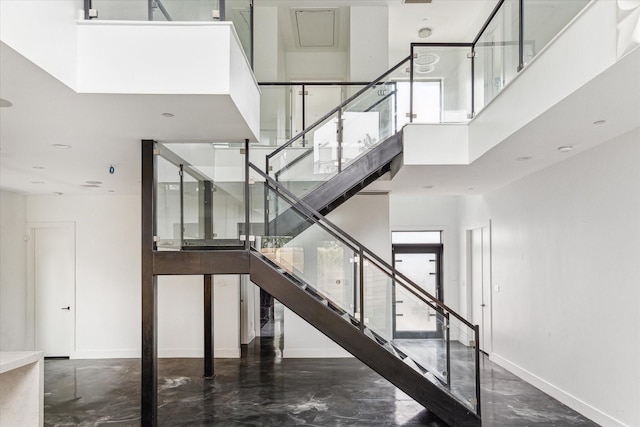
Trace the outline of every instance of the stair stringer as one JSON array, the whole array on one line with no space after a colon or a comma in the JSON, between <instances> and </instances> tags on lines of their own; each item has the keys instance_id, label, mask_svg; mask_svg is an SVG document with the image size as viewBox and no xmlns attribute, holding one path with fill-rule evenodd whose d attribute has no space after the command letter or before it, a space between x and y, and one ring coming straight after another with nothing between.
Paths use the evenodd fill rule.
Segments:
<instances>
[{"instance_id":1,"label":"stair stringer","mask_svg":"<svg viewBox=\"0 0 640 427\"><path fill-rule=\"evenodd\" d=\"M462 404L376 342L368 337L353 325L320 301L309 294L295 282L280 272L259 254L252 253L250 259L250 276L252 281L302 318L379 374L451 426L481 426L481 419Z\"/></svg>"},{"instance_id":2,"label":"stair stringer","mask_svg":"<svg viewBox=\"0 0 640 427\"><path fill-rule=\"evenodd\" d=\"M394 176L401 166L403 149L402 140L402 131L395 134L350 164L341 172L324 183L302 198L306 204L323 215L327 214L384 174L389 171ZM301 220L299 214L290 208L280 213L270 223L271 230L275 230L276 235L298 235L308 227L311 223Z\"/></svg>"}]
</instances>

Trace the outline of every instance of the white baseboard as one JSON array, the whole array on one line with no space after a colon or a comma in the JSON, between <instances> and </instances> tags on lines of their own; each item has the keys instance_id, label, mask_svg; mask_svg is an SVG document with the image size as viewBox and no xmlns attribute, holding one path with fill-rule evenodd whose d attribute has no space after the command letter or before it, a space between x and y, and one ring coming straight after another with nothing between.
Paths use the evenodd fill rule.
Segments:
<instances>
[{"instance_id":1,"label":"white baseboard","mask_svg":"<svg viewBox=\"0 0 640 427\"><path fill-rule=\"evenodd\" d=\"M554 385L530 372L521 367L494 353L490 354L490 360L500 366L549 395L588 418L604 427L630 427L620 421L606 414L578 398L560 389Z\"/></svg>"},{"instance_id":2,"label":"white baseboard","mask_svg":"<svg viewBox=\"0 0 640 427\"><path fill-rule=\"evenodd\" d=\"M132 350L83 350L74 352L70 355L70 359L102 359L125 358L135 358L139 359L141 356L141 350Z\"/></svg>"},{"instance_id":3,"label":"white baseboard","mask_svg":"<svg viewBox=\"0 0 640 427\"><path fill-rule=\"evenodd\" d=\"M341 348L336 348L332 349L328 348L316 349L303 349L297 348L289 349L285 348L283 351L283 358L349 358L353 357L351 354Z\"/></svg>"},{"instance_id":4,"label":"white baseboard","mask_svg":"<svg viewBox=\"0 0 640 427\"><path fill-rule=\"evenodd\" d=\"M70 359L102 359L125 358L141 358L141 350L85 350L75 352L70 355ZM204 355L202 349L158 349L158 358L202 358ZM214 358L240 358L240 349L226 349L214 349Z\"/></svg>"}]
</instances>

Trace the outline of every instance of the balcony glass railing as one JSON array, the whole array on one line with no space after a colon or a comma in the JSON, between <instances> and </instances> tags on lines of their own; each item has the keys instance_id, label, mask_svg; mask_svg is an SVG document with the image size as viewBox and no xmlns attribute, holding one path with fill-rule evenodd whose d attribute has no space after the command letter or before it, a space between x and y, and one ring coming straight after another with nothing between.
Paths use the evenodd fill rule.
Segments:
<instances>
[{"instance_id":1,"label":"balcony glass railing","mask_svg":"<svg viewBox=\"0 0 640 427\"><path fill-rule=\"evenodd\" d=\"M361 332L377 342L436 385L449 393L471 411L479 413L479 389L476 374L480 351L474 346L477 341L477 329L450 309L312 209L307 206L274 180L268 177L251 163L250 168L251 196L251 224L263 223L250 247L268 259L306 291L340 314L348 324L359 328ZM438 333L407 338L401 333L396 333L396 305L401 302L407 308L404 324L413 330L434 329Z\"/></svg>"},{"instance_id":2,"label":"balcony glass railing","mask_svg":"<svg viewBox=\"0 0 640 427\"><path fill-rule=\"evenodd\" d=\"M84 0L85 12L85 19L105 20L164 21L229 21L233 23L244 50L251 63L252 53L252 47L253 11L252 0Z\"/></svg>"},{"instance_id":3,"label":"balcony glass railing","mask_svg":"<svg viewBox=\"0 0 640 427\"><path fill-rule=\"evenodd\" d=\"M156 222L158 241L158 247L177 249L242 247L245 222L245 208L244 143L168 142L158 143L159 155L157 166L156 203Z\"/></svg>"}]
</instances>

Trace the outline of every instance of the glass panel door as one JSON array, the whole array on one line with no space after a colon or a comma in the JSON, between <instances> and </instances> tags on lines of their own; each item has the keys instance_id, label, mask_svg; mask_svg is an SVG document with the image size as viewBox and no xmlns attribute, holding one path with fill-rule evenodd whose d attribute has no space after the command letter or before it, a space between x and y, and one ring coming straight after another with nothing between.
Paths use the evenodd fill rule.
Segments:
<instances>
[{"instance_id":1,"label":"glass panel door","mask_svg":"<svg viewBox=\"0 0 640 427\"><path fill-rule=\"evenodd\" d=\"M441 245L393 245L393 258L395 269L431 295L441 300L442 293L440 271ZM414 297L412 298L408 290L396 288L394 303L394 338L429 338L442 336L442 322L437 321L440 316L435 309L426 305Z\"/></svg>"}]
</instances>

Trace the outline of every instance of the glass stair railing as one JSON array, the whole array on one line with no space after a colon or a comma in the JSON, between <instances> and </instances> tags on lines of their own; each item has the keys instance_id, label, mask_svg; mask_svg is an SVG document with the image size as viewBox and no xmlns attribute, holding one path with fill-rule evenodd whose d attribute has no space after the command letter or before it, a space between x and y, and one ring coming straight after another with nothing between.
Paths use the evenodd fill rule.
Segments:
<instances>
[{"instance_id":1,"label":"glass stair railing","mask_svg":"<svg viewBox=\"0 0 640 427\"><path fill-rule=\"evenodd\" d=\"M293 138L266 156L266 173L297 197L303 199L312 192L335 177L396 134L409 119L398 117L397 81L407 78L406 70L410 63L410 58L406 58L373 82L359 91Z\"/></svg>"},{"instance_id":2,"label":"glass stair railing","mask_svg":"<svg viewBox=\"0 0 640 427\"><path fill-rule=\"evenodd\" d=\"M399 272L371 251L334 225L322 215L254 165L250 163L250 179L252 190L250 222L254 224L264 220L264 227L252 243L252 254L271 266L291 286L303 291L309 301L291 309L304 317L309 308L310 298L324 306L327 312L340 318L340 326L333 330L323 321L316 327L374 369L380 371L371 360L371 355L358 354L363 347L359 345L349 348L354 340L375 345L394 357L395 362L408 366L421 379L404 384L387 371L383 376L431 410L439 404L428 399L448 399L455 402L455 406L470 418L466 421L456 420L454 425L479 425L480 407L478 331L476 327ZM426 338L399 338L395 332L396 304L401 303L412 310L404 313L418 330L432 329L438 332ZM307 224L297 232L284 235L273 229L275 210L269 207L276 203L298 217L296 222ZM275 280L271 278L263 283L252 275L252 280L261 286L272 285ZM292 291L289 287L282 291L285 305ZM420 390L431 389L430 397L421 400ZM351 335L355 329L357 335L346 340L342 334L346 330ZM447 415L440 413L433 411L445 420Z\"/></svg>"}]
</instances>

